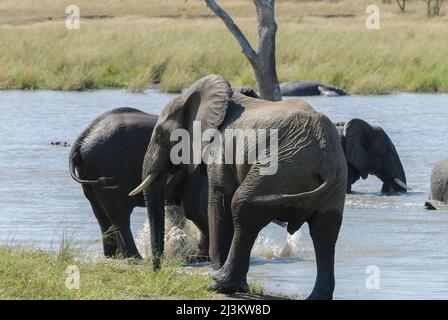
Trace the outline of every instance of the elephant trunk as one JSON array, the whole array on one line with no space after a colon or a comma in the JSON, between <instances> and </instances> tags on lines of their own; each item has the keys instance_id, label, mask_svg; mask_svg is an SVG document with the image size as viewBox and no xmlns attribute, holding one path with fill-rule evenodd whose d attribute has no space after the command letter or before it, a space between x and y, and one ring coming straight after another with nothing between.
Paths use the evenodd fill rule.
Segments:
<instances>
[{"instance_id":1,"label":"elephant trunk","mask_svg":"<svg viewBox=\"0 0 448 320\"><path fill-rule=\"evenodd\" d=\"M387 175L387 179L383 180L384 184L383 185L383 191L390 192L388 191L406 192L412 189L407 186L407 182L406 177L401 161L397 152L393 146L392 154L392 158L389 165L386 170Z\"/></svg>"},{"instance_id":2,"label":"elephant trunk","mask_svg":"<svg viewBox=\"0 0 448 320\"><path fill-rule=\"evenodd\" d=\"M151 247L153 270L157 271L160 267L160 262L163 255L164 247L165 223L164 194L164 183L158 183L158 185L150 190L145 192L145 199L148 212L148 217L150 229L150 235Z\"/></svg>"}]
</instances>

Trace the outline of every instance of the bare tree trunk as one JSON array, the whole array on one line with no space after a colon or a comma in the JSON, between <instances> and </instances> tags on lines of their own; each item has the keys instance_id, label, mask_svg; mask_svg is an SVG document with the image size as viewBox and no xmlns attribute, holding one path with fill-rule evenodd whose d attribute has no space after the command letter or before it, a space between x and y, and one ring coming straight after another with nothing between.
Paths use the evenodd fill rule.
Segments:
<instances>
[{"instance_id":1,"label":"bare tree trunk","mask_svg":"<svg viewBox=\"0 0 448 320\"><path fill-rule=\"evenodd\" d=\"M406 11L406 0L397 0L397 3L401 11L404 12Z\"/></svg>"},{"instance_id":2,"label":"bare tree trunk","mask_svg":"<svg viewBox=\"0 0 448 320\"><path fill-rule=\"evenodd\" d=\"M229 15L213 0L205 0L207 6L221 19L238 42L243 52L250 63L254 71L256 80L260 95L264 99L274 101L278 101L282 99L276 70L275 43L277 27L275 20L275 0L253 0L256 8L258 24L258 46L256 52L252 47L245 36Z\"/></svg>"}]
</instances>

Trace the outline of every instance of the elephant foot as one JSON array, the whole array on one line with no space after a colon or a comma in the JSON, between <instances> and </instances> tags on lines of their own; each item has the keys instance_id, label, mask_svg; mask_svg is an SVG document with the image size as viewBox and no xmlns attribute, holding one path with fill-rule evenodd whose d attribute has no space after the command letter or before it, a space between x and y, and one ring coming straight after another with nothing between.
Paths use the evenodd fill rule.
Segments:
<instances>
[{"instance_id":1,"label":"elephant foot","mask_svg":"<svg viewBox=\"0 0 448 320\"><path fill-rule=\"evenodd\" d=\"M134 254L123 254L118 257L121 259L126 259L140 261L138 260L143 260L142 256L138 253Z\"/></svg>"},{"instance_id":2,"label":"elephant foot","mask_svg":"<svg viewBox=\"0 0 448 320\"><path fill-rule=\"evenodd\" d=\"M425 202L424 207L425 209L430 210L437 210L437 208L429 202Z\"/></svg>"},{"instance_id":3,"label":"elephant foot","mask_svg":"<svg viewBox=\"0 0 448 320\"><path fill-rule=\"evenodd\" d=\"M329 294L317 293L312 292L306 299L307 300L333 300L333 294Z\"/></svg>"},{"instance_id":4,"label":"elephant foot","mask_svg":"<svg viewBox=\"0 0 448 320\"><path fill-rule=\"evenodd\" d=\"M212 280L207 287L208 292L209 291L226 294L229 294L237 292L242 293L248 293L249 291L249 286L247 282L243 281L238 289L236 290L233 288L228 288L224 287L219 284L214 280Z\"/></svg>"},{"instance_id":5,"label":"elephant foot","mask_svg":"<svg viewBox=\"0 0 448 320\"><path fill-rule=\"evenodd\" d=\"M246 279L242 280L238 280L234 279L226 274L223 270L223 267L212 274L213 281L208 285L208 290L223 293L247 292L249 291L249 287Z\"/></svg>"}]
</instances>

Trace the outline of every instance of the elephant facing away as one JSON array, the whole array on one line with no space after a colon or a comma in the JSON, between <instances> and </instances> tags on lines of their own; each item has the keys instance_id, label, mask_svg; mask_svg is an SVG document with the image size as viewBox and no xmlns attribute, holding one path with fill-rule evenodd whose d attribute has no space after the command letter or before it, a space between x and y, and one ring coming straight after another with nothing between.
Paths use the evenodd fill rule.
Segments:
<instances>
[{"instance_id":1,"label":"elephant facing away","mask_svg":"<svg viewBox=\"0 0 448 320\"><path fill-rule=\"evenodd\" d=\"M430 185L429 196L429 202L425 203L426 208L430 210L436 210L437 201L444 204L448 203L448 157L440 160L435 164L431 173Z\"/></svg>"},{"instance_id":2,"label":"elephant facing away","mask_svg":"<svg viewBox=\"0 0 448 320\"><path fill-rule=\"evenodd\" d=\"M85 195L89 201L102 233L104 254L108 257L140 257L131 232L130 223L130 215L135 207L147 207L149 220L158 231L151 230L151 235L156 234L161 236L161 241L163 246L164 224L164 203L171 205L182 205L186 217L195 223L201 233L200 247L198 254L208 256L208 232L207 209L208 197L207 190L207 179L198 175L189 174L184 170L177 171L169 183L147 195L150 200L146 205L142 195L131 197L127 196L134 186L141 182L143 160L150 138L158 117L132 108L118 108L105 113L98 117L82 132L73 145L70 152L69 161L70 172L73 179L81 184Z\"/></svg>"},{"instance_id":3,"label":"elephant facing away","mask_svg":"<svg viewBox=\"0 0 448 320\"><path fill-rule=\"evenodd\" d=\"M283 96L317 96L321 95L326 96L344 96L349 94L341 89L333 86L327 85L319 82L298 80L296 81L291 81L285 82L280 85L280 89Z\"/></svg>"},{"instance_id":4,"label":"elephant facing away","mask_svg":"<svg viewBox=\"0 0 448 320\"><path fill-rule=\"evenodd\" d=\"M361 178L366 179L369 174L374 175L380 179L383 183L381 192L406 192L409 188L406 184L406 176L399 156L394 145L389 137L381 127L372 126L365 121L360 119L353 119L345 123L336 123L341 142L347 161L348 170L347 185L347 193L351 192L353 184Z\"/></svg>"},{"instance_id":5,"label":"elephant facing away","mask_svg":"<svg viewBox=\"0 0 448 320\"><path fill-rule=\"evenodd\" d=\"M201 79L181 95L167 104L161 113L154 130L145 158L143 170L144 181L130 194L149 193L168 177L185 165L200 171L206 170L209 184L209 201L210 255L214 272L208 289L223 292L235 292L243 285L249 268L250 253L259 231L274 219L288 222L287 231L292 234L297 231L303 223L308 222L315 250L317 266L317 276L313 290L309 298L318 299L332 299L335 284L334 273L334 263L335 245L341 225L346 191L347 166L336 128L326 116L317 112L304 101L293 99L281 102L271 102L245 96L239 93L233 93L229 83L222 76L212 75ZM236 162L235 146L229 148L233 157L229 158L224 154L227 146L232 146L235 136L225 138L229 128L233 134L246 132L242 129L272 130L278 134L278 153L271 144L266 148L277 162L277 171L271 174L261 174L268 166L263 160ZM191 157L187 157L189 164L174 164L170 155L179 142L170 141L171 134L177 129L189 132L191 137L197 122L201 124L201 134L215 128L219 134L212 142L207 138L195 146L193 137L188 145L193 152L209 150L216 161L192 162ZM248 150L248 139L243 139L242 150Z\"/></svg>"}]
</instances>

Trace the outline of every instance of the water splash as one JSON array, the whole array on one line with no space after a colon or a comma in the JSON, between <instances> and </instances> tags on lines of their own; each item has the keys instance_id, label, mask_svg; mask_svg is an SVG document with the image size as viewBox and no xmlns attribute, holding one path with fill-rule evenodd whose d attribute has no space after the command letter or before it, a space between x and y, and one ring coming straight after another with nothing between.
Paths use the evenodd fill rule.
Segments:
<instances>
[{"instance_id":1,"label":"water splash","mask_svg":"<svg viewBox=\"0 0 448 320\"><path fill-rule=\"evenodd\" d=\"M197 252L200 236L200 232L194 224L185 218L180 207L166 207L165 232L165 257L175 257L192 255ZM293 235L289 235L285 229L275 224L271 223L260 232L252 250L252 256L272 259L290 257L299 257L300 250L299 246L301 235L300 230ZM148 221L146 221L136 240L136 244L138 249L144 258L150 257L150 230Z\"/></svg>"},{"instance_id":2,"label":"water splash","mask_svg":"<svg viewBox=\"0 0 448 320\"><path fill-rule=\"evenodd\" d=\"M166 207L165 214L165 244L164 253L167 258L179 257L183 257L195 254L199 245L200 232L194 224L185 218L181 207L171 206L173 207ZM137 248L144 258L151 256L150 237L150 229L148 221L147 219L143 227L140 231L136 240Z\"/></svg>"},{"instance_id":3,"label":"water splash","mask_svg":"<svg viewBox=\"0 0 448 320\"><path fill-rule=\"evenodd\" d=\"M268 259L272 259L288 257L299 257L299 245L301 234L300 230L290 236L285 229L275 224L271 223L262 230L260 232L252 250L252 256L261 257Z\"/></svg>"}]
</instances>

